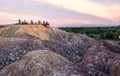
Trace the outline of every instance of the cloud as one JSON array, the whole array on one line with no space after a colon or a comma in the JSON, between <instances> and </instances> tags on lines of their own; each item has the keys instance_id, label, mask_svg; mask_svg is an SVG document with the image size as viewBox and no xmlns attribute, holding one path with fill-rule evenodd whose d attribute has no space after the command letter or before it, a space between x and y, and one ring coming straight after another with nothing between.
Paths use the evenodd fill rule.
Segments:
<instances>
[{"instance_id":1,"label":"cloud","mask_svg":"<svg viewBox=\"0 0 120 76\"><path fill-rule=\"evenodd\" d=\"M90 14L95 16L104 18L116 21L117 20L113 20L119 17L120 16L119 11L120 13L120 5L119 4L111 3L107 4L109 3L103 4L97 3L90 0L68 0L70 1L66 0L36 0L36 1L49 4L55 6L59 8L63 8L77 12L81 13Z\"/></svg>"},{"instance_id":2,"label":"cloud","mask_svg":"<svg viewBox=\"0 0 120 76\"><path fill-rule=\"evenodd\" d=\"M89 0L92 1L100 3L106 3L115 4L119 4L120 2L120 0Z\"/></svg>"},{"instance_id":3,"label":"cloud","mask_svg":"<svg viewBox=\"0 0 120 76\"><path fill-rule=\"evenodd\" d=\"M109 23L110 24L117 23L119 22L120 24L120 14L119 16L120 9L118 4L116 3L104 3L95 2L95 0L68 0L70 1L62 0L28 0L15 0L17 1L11 0L12 1L8 0L2 1L0 0L0 24L9 23L13 23L17 22L18 19L23 19L21 20L27 19L25 20L30 21L31 19L36 21L39 20L43 21L44 20L49 21L52 26L66 25L73 24L101 24L101 23L105 24Z\"/></svg>"}]
</instances>

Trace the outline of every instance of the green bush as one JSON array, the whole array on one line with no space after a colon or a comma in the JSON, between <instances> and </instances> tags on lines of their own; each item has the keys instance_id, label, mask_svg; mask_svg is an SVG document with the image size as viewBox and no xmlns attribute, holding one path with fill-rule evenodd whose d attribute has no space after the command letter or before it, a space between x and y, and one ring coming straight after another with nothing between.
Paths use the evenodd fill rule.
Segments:
<instances>
[{"instance_id":1,"label":"green bush","mask_svg":"<svg viewBox=\"0 0 120 76\"><path fill-rule=\"evenodd\" d=\"M73 27L59 28L68 32L72 32L77 33L85 34L93 38L107 39L118 40L119 38L118 37L120 34L120 26L115 26L117 27L80 27L82 28Z\"/></svg>"}]
</instances>

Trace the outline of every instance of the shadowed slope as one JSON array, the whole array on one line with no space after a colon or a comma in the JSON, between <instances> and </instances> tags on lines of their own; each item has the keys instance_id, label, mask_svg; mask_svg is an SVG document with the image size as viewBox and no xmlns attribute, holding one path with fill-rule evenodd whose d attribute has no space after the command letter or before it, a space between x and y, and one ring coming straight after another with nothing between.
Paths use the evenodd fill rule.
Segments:
<instances>
[{"instance_id":1,"label":"shadowed slope","mask_svg":"<svg viewBox=\"0 0 120 76\"><path fill-rule=\"evenodd\" d=\"M84 54L87 48L91 47L89 45L89 47L84 44L80 43L82 44L79 43L75 44L71 44L71 48L70 45L60 44L54 42L41 40L37 39L29 39L13 38L5 38L1 37L0 39L0 43L3 43L1 44L0 45L0 69L1 69L7 65L19 59L26 53L29 51L36 50L52 50L54 52L63 56L69 60L73 62L81 62Z\"/></svg>"}]
</instances>

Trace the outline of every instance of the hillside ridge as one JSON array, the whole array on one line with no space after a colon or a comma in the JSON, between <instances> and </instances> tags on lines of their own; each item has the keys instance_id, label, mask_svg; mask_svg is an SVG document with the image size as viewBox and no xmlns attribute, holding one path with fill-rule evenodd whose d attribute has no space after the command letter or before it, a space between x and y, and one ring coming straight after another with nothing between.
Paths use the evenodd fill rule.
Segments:
<instances>
[{"instance_id":1,"label":"hillside ridge","mask_svg":"<svg viewBox=\"0 0 120 76\"><path fill-rule=\"evenodd\" d=\"M24 74L24 76L32 75L36 75L59 76L86 76L119 76L120 74L120 49L119 42L110 42L103 40L99 40L91 38L85 35L81 34L72 33L63 31L57 28L47 27L40 25L14 25L16 26L12 26L4 27L0 28L0 76L20 76ZM48 51L43 51L43 50L47 50ZM27 60L30 59L30 61ZM22 64L23 66L20 65ZM33 67L36 66L35 68ZM28 68L33 68L31 69Z\"/></svg>"}]
</instances>

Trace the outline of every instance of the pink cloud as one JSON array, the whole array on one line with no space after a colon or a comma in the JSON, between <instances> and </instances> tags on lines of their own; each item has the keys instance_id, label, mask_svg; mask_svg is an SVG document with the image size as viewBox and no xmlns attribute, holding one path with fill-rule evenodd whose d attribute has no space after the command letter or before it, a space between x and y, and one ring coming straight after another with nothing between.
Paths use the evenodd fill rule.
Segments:
<instances>
[{"instance_id":1,"label":"pink cloud","mask_svg":"<svg viewBox=\"0 0 120 76\"><path fill-rule=\"evenodd\" d=\"M118 18L119 15L120 17L119 11L120 13L120 5L115 3L105 3L103 4L99 3L89 0L68 0L70 1L64 0L56 0L58 1L54 0L36 0L36 1L52 5L56 7L63 8L69 10L71 10L76 12L88 14L103 18L110 20L113 20L113 18Z\"/></svg>"},{"instance_id":2,"label":"pink cloud","mask_svg":"<svg viewBox=\"0 0 120 76\"><path fill-rule=\"evenodd\" d=\"M120 22L120 17L116 17L118 18L114 18L112 19L116 22Z\"/></svg>"},{"instance_id":3,"label":"pink cloud","mask_svg":"<svg viewBox=\"0 0 120 76\"><path fill-rule=\"evenodd\" d=\"M80 20L76 19L54 19L53 21L54 23L62 25L67 24L92 24L92 21L86 20L82 20L78 19Z\"/></svg>"}]
</instances>

